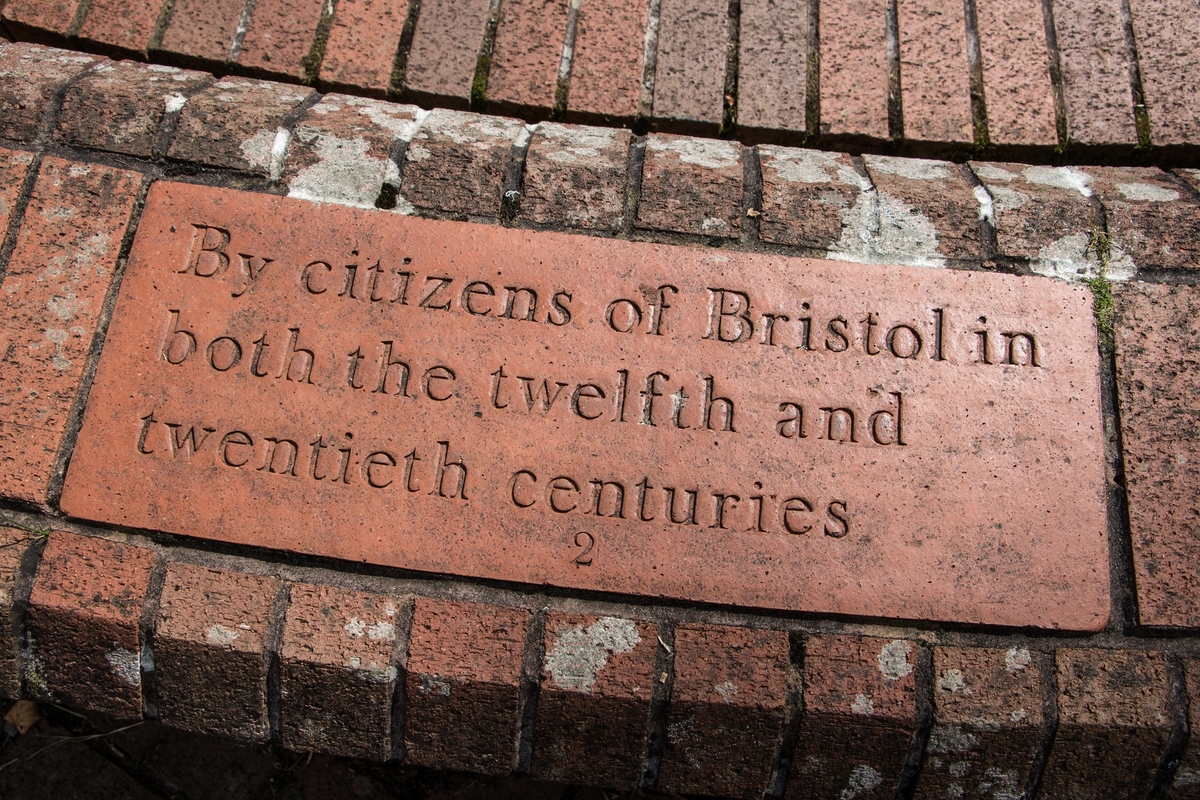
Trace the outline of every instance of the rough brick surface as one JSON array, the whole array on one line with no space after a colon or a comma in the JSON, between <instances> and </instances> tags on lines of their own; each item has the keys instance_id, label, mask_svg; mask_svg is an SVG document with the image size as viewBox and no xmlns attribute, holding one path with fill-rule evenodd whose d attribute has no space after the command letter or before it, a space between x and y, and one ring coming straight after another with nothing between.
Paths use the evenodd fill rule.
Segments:
<instances>
[{"instance_id":1,"label":"rough brick surface","mask_svg":"<svg viewBox=\"0 0 1200 800\"><path fill-rule=\"evenodd\" d=\"M1044 722L1042 685L1044 678L1034 653L1017 646L1008 649L941 647L934 649L934 720L916 793L917 800L941 800L948 797L981 800L1020 796L1042 740Z\"/></svg>"},{"instance_id":2,"label":"rough brick surface","mask_svg":"<svg viewBox=\"0 0 1200 800\"><path fill-rule=\"evenodd\" d=\"M374 207L384 182L396 184L399 178L398 168L389 156L396 139L411 137L418 113L417 107L331 93L307 110L293 129L282 179L287 186L289 196L367 208Z\"/></svg>"},{"instance_id":3,"label":"rough brick surface","mask_svg":"<svg viewBox=\"0 0 1200 800\"><path fill-rule=\"evenodd\" d=\"M535 778L623 789L635 789L641 776L649 720L658 640L655 625L618 618L555 612L547 614L541 689L533 736L532 774Z\"/></svg>"},{"instance_id":4,"label":"rough brick surface","mask_svg":"<svg viewBox=\"0 0 1200 800\"><path fill-rule=\"evenodd\" d=\"M1194 800L1200 797L1200 744L1195 737L1191 738L1177 768L1173 784L1166 795L1172 800ZM1188 719L1190 731L1200 731L1200 659L1190 658L1184 660L1185 683L1188 701Z\"/></svg>"},{"instance_id":5,"label":"rough brick surface","mask_svg":"<svg viewBox=\"0 0 1200 800\"><path fill-rule=\"evenodd\" d=\"M1042 8L1039 0L1011 0L1003 3L985 2L976 4L990 142L997 144L1038 144L1052 146L1058 142L1054 103Z\"/></svg>"},{"instance_id":6,"label":"rough brick surface","mask_svg":"<svg viewBox=\"0 0 1200 800\"><path fill-rule=\"evenodd\" d=\"M78 35L81 40L132 54L145 53L163 6L162 0L92 0Z\"/></svg>"},{"instance_id":7,"label":"rough brick surface","mask_svg":"<svg viewBox=\"0 0 1200 800\"><path fill-rule=\"evenodd\" d=\"M20 697L19 644L11 629L14 609L16 583L22 559L34 540L34 536L28 531L7 527L0 527L0 697L13 699Z\"/></svg>"},{"instance_id":8,"label":"rough brick surface","mask_svg":"<svg viewBox=\"0 0 1200 800\"><path fill-rule=\"evenodd\" d=\"M553 108L563 50L569 0L511 0L503 4L493 51L486 98L505 108L538 109L544 111Z\"/></svg>"},{"instance_id":9,"label":"rough brick surface","mask_svg":"<svg viewBox=\"0 0 1200 800\"><path fill-rule=\"evenodd\" d=\"M203 63L221 63L227 61L245 8L245 0L176 0L162 38L161 47L163 51L181 56L187 60Z\"/></svg>"},{"instance_id":10,"label":"rough brick surface","mask_svg":"<svg viewBox=\"0 0 1200 800\"><path fill-rule=\"evenodd\" d=\"M419 96L447 98L455 101L463 108L469 100L478 58L489 17L489 0L423 0L410 51L405 78L405 88Z\"/></svg>"},{"instance_id":11,"label":"rough brick surface","mask_svg":"<svg viewBox=\"0 0 1200 800\"><path fill-rule=\"evenodd\" d=\"M820 46L820 132L825 135L884 139L888 137L886 39L886 21L885 4L880 0L827 0L821 3Z\"/></svg>"},{"instance_id":12,"label":"rough brick surface","mask_svg":"<svg viewBox=\"0 0 1200 800\"><path fill-rule=\"evenodd\" d=\"M125 718L142 717L141 642L139 619L149 586L156 554L149 549L56 531L51 535L40 562L28 609L28 628L33 651L26 672L27 687L38 696Z\"/></svg>"},{"instance_id":13,"label":"rough brick surface","mask_svg":"<svg viewBox=\"0 0 1200 800\"><path fill-rule=\"evenodd\" d=\"M718 237L736 238L740 234L743 175L742 151L739 143L653 133L647 138L640 202L637 219L637 227Z\"/></svg>"},{"instance_id":14,"label":"rough brick surface","mask_svg":"<svg viewBox=\"0 0 1200 800\"><path fill-rule=\"evenodd\" d=\"M269 175L274 153L284 119L312 93L313 89L234 77L227 77L190 99L184 107L168 153L170 158Z\"/></svg>"},{"instance_id":15,"label":"rough brick surface","mask_svg":"<svg viewBox=\"0 0 1200 800\"><path fill-rule=\"evenodd\" d=\"M864 157L868 172L878 192L879 238L878 253L885 260L892 259L902 263L935 264L944 259L976 259L981 256L980 201L956 165L947 162L868 155Z\"/></svg>"},{"instance_id":16,"label":"rough brick surface","mask_svg":"<svg viewBox=\"0 0 1200 800\"><path fill-rule=\"evenodd\" d=\"M269 626L272 606L281 584L278 579L176 563L168 565L158 611L154 642L154 657L159 718L172 727L242 739L264 740L269 733L267 715L267 656L264 641Z\"/></svg>"},{"instance_id":17,"label":"rough brick surface","mask_svg":"<svg viewBox=\"0 0 1200 800\"><path fill-rule=\"evenodd\" d=\"M1130 76L1121 21L1120 0L1057 0L1054 4L1055 24L1062 67L1069 135L1072 141L1087 145L1132 144L1137 141L1133 112Z\"/></svg>"},{"instance_id":18,"label":"rough brick surface","mask_svg":"<svg viewBox=\"0 0 1200 800\"><path fill-rule=\"evenodd\" d=\"M649 0L613 0L603 3L583 3L578 12L568 100L568 112L611 120L628 120L638 112L644 57L644 34L648 21Z\"/></svg>"},{"instance_id":19,"label":"rough brick surface","mask_svg":"<svg viewBox=\"0 0 1200 800\"><path fill-rule=\"evenodd\" d=\"M789 663L789 641L786 632L693 624L676 626L674 644L675 677L667 723L667 738L657 787L666 791L750 798L761 797L767 787L783 725Z\"/></svg>"},{"instance_id":20,"label":"rough brick surface","mask_svg":"<svg viewBox=\"0 0 1200 800\"><path fill-rule=\"evenodd\" d=\"M725 78L725 52L728 35L728 4L723 0L661 0L653 106L653 114L656 118L682 120L705 124L714 128L721 123L723 114Z\"/></svg>"},{"instance_id":21,"label":"rough brick surface","mask_svg":"<svg viewBox=\"0 0 1200 800\"><path fill-rule=\"evenodd\" d=\"M239 65L269 75L296 79L304 77L306 64L326 0L257 0L237 59Z\"/></svg>"},{"instance_id":22,"label":"rough brick surface","mask_svg":"<svg viewBox=\"0 0 1200 800\"><path fill-rule=\"evenodd\" d=\"M1200 627L1200 581L1194 568L1200 555L1200 507L1194 490L1200 478L1200 432L1195 424L1200 386L1200 287L1131 283L1115 288L1118 392L1140 622L1149 625Z\"/></svg>"},{"instance_id":23,"label":"rough brick surface","mask_svg":"<svg viewBox=\"0 0 1200 800\"><path fill-rule=\"evenodd\" d=\"M1037 274L1076 280L1098 274L1099 262L1096 248L1101 222L1098 210L1092 200L1091 176L1081 168L1033 166L1006 163L972 162L970 166L991 196L998 252L1002 256L1029 260L1031 271ZM1112 254L1105 274L1112 279L1126 279L1133 275L1133 266L1127 259Z\"/></svg>"},{"instance_id":24,"label":"rough brick surface","mask_svg":"<svg viewBox=\"0 0 1200 800\"><path fill-rule=\"evenodd\" d=\"M1196 31L1200 29L1200 6L1183 0L1130 0L1135 35L1138 45L1138 58L1147 111L1150 119L1152 139L1157 144L1194 144L1200 136L1200 96L1195 90L1200 84L1200 57L1195 46Z\"/></svg>"},{"instance_id":25,"label":"rough brick surface","mask_svg":"<svg viewBox=\"0 0 1200 800\"><path fill-rule=\"evenodd\" d=\"M9 224L13 214L16 201L29 167L35 156L31 153L0 148L0 236L7 234Z\"/></svg>"},{"instance_id":26,"label":"rough brick surface","mask_svg":"<svg viewBox=\"0 0 1200 800\"><path fill-rule=\"evenodd\" d=\"M738 70L738 124L743 128L806 131L807 71L809 24L809 0L744 0L741 5Z\"/></svg>"},{"instance_id":27,"label":"rough brick surface","mask_svg":"<svg viewBox=\"0 0 1200 800\"><path fill-rule=\"evenodd\" d=\"M404 201L418 207L450 212L497 216L500 210L504 179L513 147L524 125L514 119L438 109L428 116L413 138L406 152L401 191Z\"/></svg>"},{"instance_id":28,"label":"rough brick surface","mask_svg":"<svg viewBox=\"0 0 1200 800\"><path fill-rule=\"evenodd\" d=\"M390 663L396 638L395 624L400 601L396 598L308 584L296 584L291 587L280 658L282 744L288 747L385 761L391 754L391 705L397 669Z\"/></svg>"},{"instance_id":29,"label":"rough brick surface","mask_svg":"<svg viewBox=\"0 0 1200 800\"><path fill-rule=\"evenodd\" d=\"M1086 167L1086 171L1094 177L1093 189L1105 207L1107 227L1113 249L1127 255L1138 268L1180 269L1200 269L1200 203L1187 194L1186 189L1165 173L1155 168L1117 167Z\"/></svg>"},{"instance_id":30,"label":"rough brick surface","mask_svg":"<svg viewBox=\"0 0 1200 800\"><path fill-rule=\"evenodd\" d=\"M175 108L184 103L187 96L211 79L203 73L189 72L170 67L123 61L102 64L73 84L66 94L54 136L59 142L142 157L151 157L156 135L168 108Z\"/></svg>"},{"instance_id":31,"label":"rough brick surface","mask_svg":"<svg viewBox=\"0 0 1200 800\"><path fill-rule=\"evenodd\" d=\"M628 153L632 137L627 130L541 123L533 134L526 158L524 190L520 211L522 217L534 222L597 230L619 230L623 223Z\"/></svg>"},{"instance_id":32,"label":"rough brick surface","mask_svg":"<svg viewBox=\"0 0 1200 800\"><path fill-rule=\"evenodd\" d=\"M515 768L520 721L520 683L524 645L529 616L526 610L422 598L415 600L407 663L404 742L409 763L488 774L506 774Z\"/></svg>"},{"instance_id":33,"label":"rough brick surface","mask_svg":"<svg viewBox=\"0 0 1200 800\"><path fill-rule=\"evenodd\" d=\"M760 238L767 242L794 245L822 251L847 252L853 250L852 243L842 240L846 235L855 236L851 222L866 202L863 191L870 188L869 182L857 172L848 155L812 150L764 145L758 147L761 168L763 192L760 223Z\"/></svg>"},{"instance_id":34,"label":"rough brick surface","mask_svg":"<svg viewBox=\"0 0 1200 800\"><path fill-rule=\"evenodd\" d=\"M80 5L81 0L14 0L5 4L0 16L4 24L17 35L41 38L48 34L56 38L65 36Z\"/></svg>"},{"instance_id":35,"label":"rough brick surface","mask_svg":"<svg viewBox=\"0 0 1200 800\"><path fill-rule=\"evenodd\" d=\"M97 61L97 57L27 44L16 43L0 45L0 138L25 141L35 138L39 122L54 92L64 84Z\"/></svg>"},{"instance_id":36,"label":"rough brick surface","mask_svg":"<svg viewBox=\"0 0 1200 800\"><path fill-rule=\"evenodd\" d=\"M1172 724L1166 668L1162 654L1130 650L1062 649L1056 653L1059 719L1054 745L1043 775L1041 797L1106 797L1119 798L1144 796L1149 789L1168 740Z\"/></svg>"},{"instance_id":37,"label":"rough brick surface","mask_svg":"<svg viewBox=\"0 0 1200 800\"><path fill-rule=\"evenodd\" d=\"M905 137L913 140L937 142L970 143L973 138L963 2L959 0L914 0L898 4L900 39L901 85Z\"/></svg>"},{"instance_id":38,"label":"rough brick surface","mask_svg":"<svg viewBox=\"0 0 1200 800\"><path fill-rule=\"evenodd\" d=\"M387 90L400 38L409 10L409 0L339 0L326 45L320 71L322 85L340 88L355 88L361 91L381 93Z\"/></svg>"},{"instance_id":39,"label":"rough brick surface","mask_svg":"<svg viewBox=\"0 0 1200 800\"><path fill-rule=\"evenodd\" d=\"M85 165L47 157L42 164L0 291L6 313L0 321L0 495L36 503L46 502L58 452L76 399L110 282L117 266L119 250L142 178L139 174L97 165Z\"/></svg>"},{"instance_id":40,"label":"rough brick surface","mask_svg":"<svg viewBox=\"0 0 1200 800\"><path fill-rule=\"evenodd\" d=\"M804 663L804 713L788 785L787 798L852 796L858 800L891 799L908 752L915 721L915 683L916 645L910 641L846 636L820 636L807 640Z\"/></svg>"}]
</instances>

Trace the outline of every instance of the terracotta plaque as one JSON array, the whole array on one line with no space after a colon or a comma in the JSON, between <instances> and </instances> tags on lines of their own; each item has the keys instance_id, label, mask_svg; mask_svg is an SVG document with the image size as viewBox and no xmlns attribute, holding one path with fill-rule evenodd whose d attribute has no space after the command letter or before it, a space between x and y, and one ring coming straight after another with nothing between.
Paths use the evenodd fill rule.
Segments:
<instances>
[{"instance_id":1,"label":"terracotta plaque","mask_svg":"<svg viewBox=\"0 0 1200 800\"><path fill-rule=\"evenodd\" d=\"M208 187L161 183L153 186L138 231L61 500L67 513L91 520L430 572L730 605L863 616L1096 630L1108 617L1108 569L1098 359L1089 293L1042 278L850 264L536 232L334 207Z\"/></svg>"}]
</instances>

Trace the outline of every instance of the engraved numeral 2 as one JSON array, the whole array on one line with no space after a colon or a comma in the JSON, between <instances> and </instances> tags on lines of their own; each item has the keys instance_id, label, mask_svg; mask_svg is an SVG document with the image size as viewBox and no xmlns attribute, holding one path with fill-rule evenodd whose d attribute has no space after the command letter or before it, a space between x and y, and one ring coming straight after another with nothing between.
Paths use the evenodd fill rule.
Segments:
<instances>
[{"instance_id":1,"label":"engraved numeral 2","mask_svg":"<svg viewBox=\"0 0 1200 800\"><path fill-rule=\"evenodd\" d=\"M574 537L574 542L575 546L583 548L572 561L576 566L590 566L593 559L591 553L596 543L595 537L591 534L585 531L578 531Z\"/></svg>"}]
</instances>

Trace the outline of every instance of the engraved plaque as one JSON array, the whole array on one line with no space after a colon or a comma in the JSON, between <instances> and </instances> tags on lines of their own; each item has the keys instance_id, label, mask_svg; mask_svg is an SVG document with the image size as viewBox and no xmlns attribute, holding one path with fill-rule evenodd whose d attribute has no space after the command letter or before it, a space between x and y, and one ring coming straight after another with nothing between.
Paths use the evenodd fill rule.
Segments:
<instances>
[{"instance_id":1,"label":"engraved plaque","mask_svg":"<svg viewBox=\"0 0 1200 800\"><path fill-rule=\"evenodd\" d=\"M199 186L157 183L142 217L64 489L62 507L74 517L435 573L739 606L863 616L1095 630L1106 624L1109 606L1099 363L1089 293L1042 278L841 263L527 231L342 208Z\"/></svg>"}]
</instances>

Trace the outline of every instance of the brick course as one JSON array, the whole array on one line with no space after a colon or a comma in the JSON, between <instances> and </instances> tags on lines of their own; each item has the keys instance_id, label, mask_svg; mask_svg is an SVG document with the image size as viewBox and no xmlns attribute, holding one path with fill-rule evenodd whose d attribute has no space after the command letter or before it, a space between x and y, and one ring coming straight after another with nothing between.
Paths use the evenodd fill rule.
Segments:
<instances>
[{"instance_id":1,"label":"brick course","mask_svg":"<svg viewBox=\"0 0 1200 800\"><path fill-rule=\"evenodd\" d=\"M637 224L639 228L671 231L716 237L733 238L740 234L743 173L742 151L738 143L662 134L651 134L647 139Z\"/></svg>"},{"instance_id":2,"label":"brick course","mask_svg":"<svg viewBox=\"0 0 1200 800\"><path fill-rule=\"evenodd\" d=\"M654 90L653 113L655 117L685 120L715 129L722 122L725 81L725 48L728 37L727 3L723 0L662 0L661 6Z\"/></svg>"},{"instance_id":3,"label":"brick course","mask_svg":"<svg viewBox=\"0 0 1200 800\"><path fill-rule=\"evenodd\" d=\"M264 75L298 79L306 76L307 62L326 0L255 0L254 8L237 59L238 64Z\"/></svg>"},{"instance_id":4,"label":"brick course","mask_svg":"<svg viewBox=\"0 0 1200 800\"><path fill-rule=\"evenodd\" d=\"M632 138L628 131L549 123L541 123L533 134L526 157L524 191L520 211L521 217L540 224L561 224L568 227L601 230L618 230L623 226L628 154Z\"/></svg>"},{"instance_id":5,"label":"brick course","mask_svg":"<svg viewBox=\"0 0 1200 800\"><path fill-rule=\"evenodd\" d=\"M404 25L409 13L410 3L406 0L339 0L326 45L320 71L321 85L342 89L355 89L367 94L380 94L388 90L393 66Z\"/></svg>"},{"instance_id":6,"label":"brick course","mask_svg":"<svg viewBox=\"0 0 1200 800\"><path fill-rule=\"evenodd\" d=\"M913 140L954 143L971 143L974 138L970 101L963 2L959 0L913 0L898 4L900 36L901 84L905 137Z\"/></svg>"},{"instance_id":7,"label":"brick course","mask_svg":"<svg viewBox=\"0 0 1200 800\"><path fill-rule=\"evenodd\" d=\"M1055 24L1061 60L1069 137L1074 142L1085 145L1134 144L1137 140L1133 112L1129 68L1121 23L1120 0L1057 0L1054 4Z\"/></svg>"},{"instance_id":8,"label":"brick course","mask_svg":"<svg viewBox=\"0 0 1200 800\"><path fill-rule=\"evenodd\" d=\"M86 17L78 33L80 40L106 50L111 49L123 54L140 55L145 53L159 18L163 4L160 0L91 0Z\"/></svg>"},{"instance_id":9,"label":"brick course","mask_svg":"<svg viewBox=\"0 0 1200 800\"><path fill-rule=\"evenodd\" d=\"M739 41L737 123L742 128L805 132L806 125L809 46L809 0L744 0L741 4L741 23Z\"/></svg>"},{"instance_id":10,"label":"brick course","mask_svg":"<svg viewBox=\"0 0 1200 800\"><path fill-rule=\"evenodd\" d=\"M886 54L886 23L885 4L880 0L827 0L821 4L820 45L822 55L820 69L820 133L837 137L881 139L888 138L888 84Z\"/></svg>"},{"instance_id":11,"label":"brick course","mask_svg":"<svg viewBox=\"0 0 1200 800\"><path fill-rule=\"evenodd\" d=\"M405 88L417 98L438 97L440 105L465 108L470 98L480 50L489 16L489 0L423 0L407 64Z\"/></svg>"},{"instance_id":12,"label":"brick course","mask_svg":"<svg viewBox=\"0 0 1200 800\"><path fill-rule=\"evenodd\" d=\"M583 3L579 9L567 109L570 114L614 120L631 119L638 113L643 71L644 34L648 21L649 0L613 0L603 3Z\"/></svg>"},{"instance_id":13,"label":"brick course","mask_svg":"<svg viewBox=\"0 0 1200 800\"><path fill-rule=\"evenodd\" d=\"M555 107L555 97L566 31L569 0L510 0L503 4L494 46L488 82L487 98L500 109L546 109Z\"/></svg>"},{"instance_id":14,"label":"brick course","mask_svg":"<svg viewBox=\"0 0 1200 800\"><path fill-rule=\"evenodd\" d=\"M33 45L17 43L0 46L0 138L27 141L35 137L39 123L54 93L73 78L97 62L96 57Z\"/></svg>"}]
</instances>

